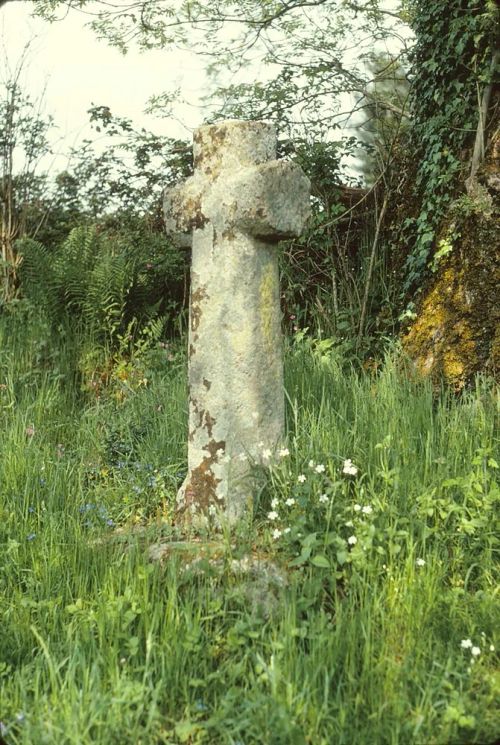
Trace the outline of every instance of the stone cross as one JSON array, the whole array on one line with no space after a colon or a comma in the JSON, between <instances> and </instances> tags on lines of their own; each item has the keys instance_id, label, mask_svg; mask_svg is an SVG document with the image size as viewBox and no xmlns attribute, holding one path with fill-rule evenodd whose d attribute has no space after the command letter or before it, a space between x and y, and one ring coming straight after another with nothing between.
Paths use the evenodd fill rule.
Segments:
<instances>
[{"instance_id":1,"label":"stone cross","mask_svg":"<svg viewBox=\"0 0 500 745\"><path fill-rule=\"evenodd\" d=\"M202 126L194 134L194 175L165 193L164 212L167 232L178 245L192 246L188 371L189 400L188 472L177 498L179 509L195 524L234 524L248 511L252 497L251 465L256 463L267 465L284 438L284 393L277 241L300 234L309 215L310 183L297 165L276 158L276 134L273 126L264 122L225 121L218 124Z\"/></svg>"}]
</instances>

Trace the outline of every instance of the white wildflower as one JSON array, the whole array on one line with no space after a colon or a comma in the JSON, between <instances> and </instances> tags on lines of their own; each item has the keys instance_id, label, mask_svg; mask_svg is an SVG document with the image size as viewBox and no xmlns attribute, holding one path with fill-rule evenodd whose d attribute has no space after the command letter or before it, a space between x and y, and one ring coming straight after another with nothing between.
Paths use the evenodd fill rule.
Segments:
<instances>
[{"instance_id":1,"label":"white wildflower","mask_svg":"<svg viewBox=\"0 0 500 745\"><path fill-rule=\"evenodd\" d=\"M322 464L317 464L315 468L315 471L318 473L324 473L325 471L326 470L324 465Z\"/></svg>"},{"instance_id":2,"label":"white wildflower","mask_svg":"<svg viewBox=\"0 0 500 745\"><path fill-rule=\"evenodd\" d=\"M247 460L247 456L246 453L241 453L238 458L241 461L245 461Z\"/></svg>"},{"instance_id":3,"label":"white wildflower","mask_svg":"<svg viewBox=\"0 0 500 745\"><path fill-rule=\"evenodd\" d=\"M274 528L272 535L273 539L277 539L281 537L282 533L282 531L277 528L275 530Z\"/></svg>"},{"instance_id":4,"label":"white wildflower","mask_svg":"<svg viewBox=\"0 0 500 745\"><path fill-rule=\"evenodd\" d=\"M361 505L357 504L354 504L353 508L355 512L360 512L362 509Z\"/></svg>"},{"instance_id":5,"label":"white wildflower","mask_svg":"<svg viewBox=\"0 0 500 745\"><path fill-rule=\"evenodd\" d=\"M351 459L346 459L343 464L343 473L349 475L356 476L358 472L358 468L353 464Z\"/></svg>"},{"instance_id":6,"label":"white wildflower","mask_svg":"<svg viewBox=\"0 0 500 745\"><path fill-rule=\"evenodd\" d=\"M329 500L328 496L325 494L321 494L319 497L319 502L322 503L327 503Z\"/></svg>"},{"instance_id":7,"label":"white wildflower","mask_svg":"<svg viewBox=\"0 0 500 745\"><path fill-rule=\"evenodd\" d=\"M373 509L370 505L366 505L362 507L362 513L368 515L373 513Z\"/></svg>"},{"instance_id":8,"label":"white wildflower","mask_svg":"<svg viewBox=\"0 0 500 745\"><path fill-rule=\"evenodd\" d=\"M277 519L278 519L279 515L278 514L275 510L273 510L269 512L267 516L269 520L273 521Z\"/></svg>"},{"instance_id":9,"label":"white wildflower","mask_svg":"<svg viewBox=\"0 0 500 745\"><path fill-rule=\"evenodd\" d=\"M219 458L223 457L225 452L223 448L219 448L218 450L217 448L216 454L217 458Z\"/></svg>"},{"instance_id":10,"label":"white wildflower","mask_svg":"<svg viewBox=\"0 0 500 745\"><path fill-rule=\"evenodd\" d=\"M306 480L306 476L304 474L300 474L297 479L299 483L304 483Z\"/></svg>"},{"instance_id":11,"label":"white wildflower","mask_svg":"<svg viewBox=\"0 0 500 745\"><path fill-rule=\"evenodd\" d=\"M271 501L271 506L273 509L277 508L279 504L279 500L277 498L273 498Z\"/></svg>"},{"instance_id":12,"label":"white wildflower","mask_svg":"<svg viewBox=\"0 0 500 745\"><path fill-rule=\"evenodd\" d=\"M471 654L475 657L479 656L481 652L480 648L476 646L472 646L471 650Z\"/></svg>"},{"instance_id":13,"label":"white wildflower","mask_svg":"<svg viewBox=\"0 0 500 745\"><path fill-rule=\"evenodd\" d=\"M267 460L271 458L272 456L272 452L271 450L267 448L262 451L262 457Z\"/></svg>"},{"instance_id":14,"label":"white wildflower","mask_svg":"<svg viewBox=\"0 0 500 745\"><path fill-rule=\"evenodd\" d=\"M214 516L216 513L216 509L214 505L212 504L211 504L208 509L208 513L212 516Z\"/></svg>"},{"instance_id":15,"label":"white wildflower","mask_svg":"<svg viewBox=\"0 0 500 745\"><path fill-rule=\"evenodd\" d=\"M309 460L308 467L312 469L315 465L314 460L310 459L312 460Z\"/></svg>"},{"instance_id":16,"label":"white wildflower","mask_svg":"<svg viewBox=\"0 0 500 745\"><path fill-rule=\"evenodd\" d=\"M285 504L288 506L293 506L296 502L296 500L292 497L290 497L286 499Z\"/></svg>"},{"instance_id":17,"label":"white wildflower","mask_svg":"<svg viewBox=\"0 0 500 745\"><path fill-rule=\"evenodd\" d=\"M469 639L465 639L461 641L461 646L463 649L467 649L472 647L472 641Z\"/></svg>"},{"instance_id":18,"label":"white wildflower","mask_svg":"<svg viewBox=\"0 0 500 745\"><path fill-rule=\"evenodd\" d=\"M426 563L424 559L420 558L417 558L416 561L416 565L419 567L423 567L425 564Z\"/></svg>"},{"instance_id":19,"label":"white wildflower","mask_svg":"<svg viewBox=\"0 0 500 745\"><path fill-rule=\"evenodd\" d=\"M290 453L288 448L283 448L279 450L279 455L281 458L289 456Z\"/></svg>"},{"instance_id":20,"label":"white wildflower","mask_svg":"<svg viewBox=\"0 0 500 745\"><path fill-rule=\"evenodd\" d=\"M353 546L357 543L357 539L356 536L352 535L347 539L348 544Z\"/></svg>"}]
</instances>

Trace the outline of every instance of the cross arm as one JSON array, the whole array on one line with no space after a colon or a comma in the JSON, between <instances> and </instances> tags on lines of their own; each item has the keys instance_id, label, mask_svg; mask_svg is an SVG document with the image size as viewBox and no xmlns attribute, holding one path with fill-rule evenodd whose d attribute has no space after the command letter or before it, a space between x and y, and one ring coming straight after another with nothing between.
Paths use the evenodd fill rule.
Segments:
<instances>
[{"instance_id":1,"label":"cross arm","mask_svg":"<svg viewBox=\"0 0 500 745\"><path fill-rule=\"evenodd\" d=\"M300 235L310 214L310 182L298 165L284 160L275 160L246 169L238 174L231 185L238 207L235 217L235 224L245 232L262 239L275 241Z\"/></svg>"},{"instance_id":2,"label":"cross arm","mask_svg":"<svg viewBox=\"0 0 500 745\"><path fill-rule=\"evenodd\" d=\"M207 221L201 206L203 186L197 176L189 178L183 183L165 190L163 203L165 228L167 233L178 247L190 248L192 244L192 234L193 230L201 228Z\"/></svg>"}]
</instances>

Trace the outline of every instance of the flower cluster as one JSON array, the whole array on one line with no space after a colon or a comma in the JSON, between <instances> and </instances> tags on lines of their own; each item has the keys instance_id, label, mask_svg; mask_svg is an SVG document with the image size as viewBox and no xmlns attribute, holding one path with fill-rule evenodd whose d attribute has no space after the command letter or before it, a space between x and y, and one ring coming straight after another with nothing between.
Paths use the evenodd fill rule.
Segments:
<instances>
[{"instance_id":1,"label":"flower cluster","mask_svg":"<svg viewBox=\"0 0 500 745\"><path fill-rule=\"evenodd\" d=\"M115 523L109 516L106 508L103 504L99 505L92 503L87 503L79 508L80 513L86 518L84 523L85 527L90 528L98 526L100 524L104 524L110 527L114 527Z\"/></svg>"},{"instance_id":2,"label":"flower cluster","mask_svg":"<svg viewBox=\"0 0 500 745\"><path fill-rule=\"evenodd\" d=\"M373 509L371 505L360 506L362 505L356 503L353 507L354 511L354 512L361 513L365 515L369 515L373 513Z\"/></svg>"},{"instance_id":3,"label":"flower cluster","mask_svg":"<svg viewBox=\"0 0 500 745\"><path fill-rule=\"evenodd\" d=\"M347 475L356 476L358 473L358 469L353 463L351 459L346 459L343 464L343 466L342 473Z\"/></svg>"},{"instance_id":4,"label":"flower cluster","mask_svg":"<svg viewBox=\"0 0 500 745\"><path fill-rule=\"evenodd\" d=\"M471 665L475 663L476 659L478 659L482 651L480 647L474 644L470 638L466 638L461 640L460 644L461 648L465 650L469 650L471 655L470 662ZM495 648L493 644L489 644L489 652L494 652ZM482 631L483 643L486 643L486 635Z\"/></svg>"},{"instance_id":5,"label":"flower cluster","mask_svg":"<svg viewBox=\"0 0 500 745\"><path fill-rule=\"evenodd\" d=\"M274 496L266 515L270 535L274 541L290 536L291 541L287 542L288 547L296 549L301 546L300 553L293 560L296 566L310 558L314 566L324 566L330 559L314 553L330 546L328 553L334 554L339 566L352 562L361 563L366 560L366 552L372 545L374 530L371 517L375 509L369 504L356 505L354 517L360 517L355 526L353 520L347 521L353 505L347 507L345 497L353 490L364 495L364 486L353 482L352 477L357 476L360 471L351 459L342 459L338 467L329 462L318 462L310 458L298 473L284 459L291 454L287 447L275 451L272 460L262 442L257 445L262 455L261 463L270 467L268 472ZM328 537L326 544L322 546L320 537L324 531ZM315 541L319 542L315 549Z\"/></svg>"},{"instance_id":6,"label":"flower cluster","mask_svg":"<svg viewBox=\"0 0 500 745\"><path fill-rule=\"evenodd\" d=\"M263 442L259 442L257 446L260 452L260 456L263 464L269 466L272 462L276 460L276 456L280 459L287 458L290 454L290 450L286 447L282 447L277 451L265 446ZM240 457L241 460L246 460L248 459L246 454L241 454L245 457ZM252 416L256 419L258 416L257 412L253 412Z\"/></svg>"}]
</instances>

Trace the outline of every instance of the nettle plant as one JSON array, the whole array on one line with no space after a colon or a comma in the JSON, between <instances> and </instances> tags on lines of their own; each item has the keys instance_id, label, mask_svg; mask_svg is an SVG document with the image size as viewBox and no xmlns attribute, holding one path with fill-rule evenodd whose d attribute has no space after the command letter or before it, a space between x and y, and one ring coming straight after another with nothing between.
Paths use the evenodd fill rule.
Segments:
<instances>
[{"instance_id":1,"label":"nettle plant","mask_svg":"<svg viewBox=\"0 0 500 745\"><path fill-rule=\"evenodd\" d=\"M479 119L479 102L482 89L490 82L493 74L492 65L499 19L499 6L491 0L450 0L444 4L441 0L415 0L411 3L413 11L412 26L417 40L412 55L412 76L411 101L413 122L409 147L418 163L415 175L414 196L419 206L417 215L406 219L402 226L402 244L413 246L406 260L406 290L419 285L437 236L437 232L461 183L465 181L464 169L464 152L472 146Z\"/></svg>"}]
</instances>

